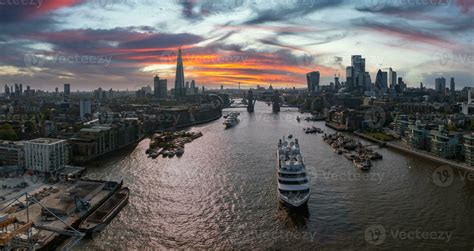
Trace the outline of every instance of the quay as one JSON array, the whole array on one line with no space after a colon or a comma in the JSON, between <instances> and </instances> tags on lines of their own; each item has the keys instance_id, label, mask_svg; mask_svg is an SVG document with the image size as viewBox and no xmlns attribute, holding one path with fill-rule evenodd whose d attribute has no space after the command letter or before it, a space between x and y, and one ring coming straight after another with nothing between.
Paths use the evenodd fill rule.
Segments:
<instances>
[{"instance_id":1,"label":"quay","mask_svg":"<svg viewBox=\"0 0 474 251\"><path fill-rule=\"evenodd\" d=\"M0 224L3 228L0 232L0 247L16 249L20 245L33 249L51 249L61 245L65 249L69 249L85 236L76 229L78 225L122 186L122 182L79 179L66 179L59 181L54 181L37 178L26 173L15 177L0 178L3 184L0 190Z\"/></svg>"},{"instance_id":2,"label":"quay","mask_svg":"<svg viewBox=\"0 0 474 251\"><path fill-rule=\"evenodd\" d=\"M435 156L429 153L418 150L411 149L399 144L391 142L386 142L372 138L372 137L365 135L359 132L352 132L359 137L378 144L382 146L385 146L392 149L406 153L423 158L427 159L434 162L444 165L447 165L459 169L467 171L474 171L474 168L470 167L465 164L459 163L449 160Z\"/></svg>"}]
</instances>

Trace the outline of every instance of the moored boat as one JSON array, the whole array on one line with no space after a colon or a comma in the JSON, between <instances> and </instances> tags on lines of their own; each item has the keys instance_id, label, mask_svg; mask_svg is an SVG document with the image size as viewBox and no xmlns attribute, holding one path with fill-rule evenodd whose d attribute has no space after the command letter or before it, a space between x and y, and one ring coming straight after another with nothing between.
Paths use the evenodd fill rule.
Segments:
<instances>
[{"instance_id":1,"label":"moored boat","mask_svg":"<svg viewBox=\"0 0 474 251\"><path fill-rule=\"evenodd\" d=\"M359 169L363 171L369 171L372 165L370 161L370 160L353 159L353 162L355 166Z\"/></svg>"},{"instance_id":2,"label":"moored boat","mask_svg":"<svg viewBox=\"0 0 474 251\"><path fill-rule=\"evenodd\" d=\"M126 187L118 191L117 191L85 219L80 223L79 227L79 231L86 233L86 235L92 236L92 234L97 233L104 229L122 209L128 202L130 190Z\"/></svg>"}]
</instances>

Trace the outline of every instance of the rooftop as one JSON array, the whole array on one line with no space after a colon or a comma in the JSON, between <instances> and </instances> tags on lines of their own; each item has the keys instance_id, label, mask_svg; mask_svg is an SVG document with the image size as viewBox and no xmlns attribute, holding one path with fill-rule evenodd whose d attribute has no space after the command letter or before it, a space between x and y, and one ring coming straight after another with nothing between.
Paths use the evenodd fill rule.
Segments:
<instances>
[{"instance_id":1,"label":"rooftop","mask_svg":"<svg viewBox=\"0 0 474 251\"><path fill-rule=\"evenodd\" d=\"M27 143L44 144L54 144L66 141L62 139L45 138L38 138L25 142Z\"/></svg>"},{"instance_id":2,"label":"rooftop","mask_svg":"<svg viewBox=\"0 0 474 251\"><path fill-rule=\"evenodd\" d=\"M90 128L84 128L79 131L84 132L89 132L96 133L109 130L112 128L108 126L94 126Z\"/></svg>"}]
</instances>

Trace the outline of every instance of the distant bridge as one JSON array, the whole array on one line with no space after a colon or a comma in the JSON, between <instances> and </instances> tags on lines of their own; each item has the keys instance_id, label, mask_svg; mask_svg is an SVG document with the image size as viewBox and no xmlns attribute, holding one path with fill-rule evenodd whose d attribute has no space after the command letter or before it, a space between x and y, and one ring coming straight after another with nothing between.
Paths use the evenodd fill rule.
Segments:
<instances>
[{"instance_id":1,"label":"distant bridge","mask_svg":"<svg viewBox=\"0 0 474 251\"><path fill-rule=\"evenodd\" d=\"M240 104L238 105L232 106L232 105L228 107L224 107L224 109L232 109L243 108L247 108L247 105ZM295 105L282 104L284 105L280 105L280 107L286 107L295 108L299 108L299 106Z\"/></svg>"}]
</instances>

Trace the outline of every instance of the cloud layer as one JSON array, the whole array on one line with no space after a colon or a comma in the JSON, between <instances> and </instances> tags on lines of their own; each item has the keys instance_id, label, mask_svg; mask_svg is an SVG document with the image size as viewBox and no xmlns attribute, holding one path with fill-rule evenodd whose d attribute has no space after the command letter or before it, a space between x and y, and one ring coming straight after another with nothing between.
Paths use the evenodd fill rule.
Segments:
<instances>
[{"instance_id":1,"label":"cloud layer","mask_svg":"<svg viewBox=\"0 0 474 251\"><path fill-rule=\"evenodd\" d=\"M367 58L367 67L373 76L378 69L391 67L405 74L406 81L413 86L424 80L428 86L432 85L432 76L459 77L458 86L473 85L474 0L404 1L364 1L358 2L342 0L322 1L302 0L288 1L238 0L224 1L200 0L184 1L168 0L162 1L96 0L36 0L27 5L3 4L0 8L0 78L4 84L22 82L36 88L53 89L65 82L73 83L73 89L113 88L132 89L151 83L153 75L158 74L173 82L177 48L183 48L186 78L208 86L236 86L239 82L244 86L267 85L304 87L306 72L317 70L321 72L323 84L328 84L336 73L344 76L344 69L350 62L350 54L361 54Z\"/></svg>"}]
</instances>

